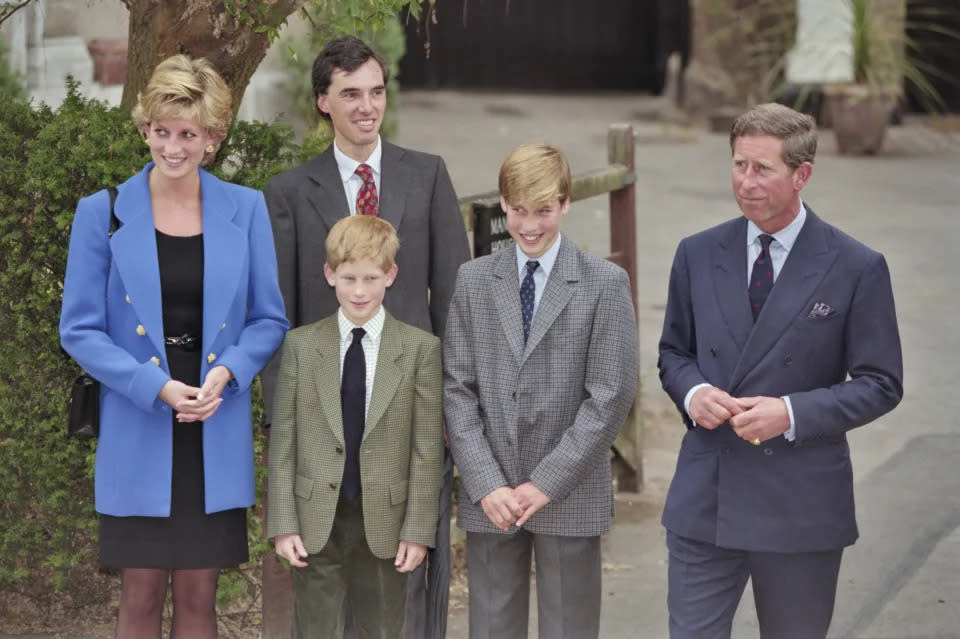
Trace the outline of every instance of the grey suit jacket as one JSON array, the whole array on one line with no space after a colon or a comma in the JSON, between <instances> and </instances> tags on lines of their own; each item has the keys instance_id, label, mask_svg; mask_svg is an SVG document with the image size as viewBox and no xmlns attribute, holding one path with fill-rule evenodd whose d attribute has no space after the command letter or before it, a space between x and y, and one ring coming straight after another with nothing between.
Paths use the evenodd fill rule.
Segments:
<instances>
[{"instance_id":1,"label":"grey suit jacket","mask_svg":"<svg viewBox=\"0 0 960 639\"><path fill-rule=\"evenodd\" d=\"M558 257L546 283L527 344L523 344L517 263L514 245L466 264L459 271L444 341L444 410L451 449L461 477L457 524L473 532L499 532L484 514L479 501L494 489L532 481L552 500L524 525L534 533L574 536L590 536L608 533L613 504L609 450L635 398L637 382L637 328L627 274L617 265L583 252L562 236Z\"/></svg>"},{"instance_id":2,"label":"grey suit jacket","mask_svg":"<svg viewBox=\"0 0 960 639\"><path fill-rule=\"evenodd\" d=\"M731 548L770 552L802 552L838 549L856 540L852 471L845 433L890 411L902 398L902 358L889 272L884 257L824 222L807 206L807 218L755 325L747 295L746 218L740 217L681 241L671 272L666 313L660 345L659 369L663 386L688 424L662 518L665 526L677 534ZM682 402L692 386L706 382L737 396L790 396L796 427L795 444L779 436L756 447L738 437L727 423L714 430L692 427Z\"/></svg>"},{"instance_id":3,"label":"grey suit jacket","mask_svg":"<svg viewBox=\"0 0 960 639\"><path fill-rule=\"evenodd\" d=\"M442 472L441 365L439 338L398 321L388 314L384 326L360 455L364 528L371 551L380 558L395 557L399 540L434 546ZM340 349L337 315L288 332L282 348L269 455L268 537L299 532L309 553L318 553L326 544L333 525L345 463L343 426L340 393Z\"/></svg>"},{"instance_id":4,"label":"grey suit jacket","mask_svg":"<svg viewBox=\"0 0 960 639\"><path fill-rule=\"evenodd\" d=\"M442 336L458 267L469 258L468 240L455 193L441 157L410 150L382 141L380 215L397 229L400 241L397 278L385 297L384 306L401 321ZM335 293L324 278L325 242L328 231L338 220L349 215L349 208L331 144L327 150L306 163L276 176L266 186L264 192L273 230L278 262L278 276L288 318L292 327L302 326L334 313L338 307ZM262 375L268 423L280 356L275 356Z\"/></svg>"}]
</instances>

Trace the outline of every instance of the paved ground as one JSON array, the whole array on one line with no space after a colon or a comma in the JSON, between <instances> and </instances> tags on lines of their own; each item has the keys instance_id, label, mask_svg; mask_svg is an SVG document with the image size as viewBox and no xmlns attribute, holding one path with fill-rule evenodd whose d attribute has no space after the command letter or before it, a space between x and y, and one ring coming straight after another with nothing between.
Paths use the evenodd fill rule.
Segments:
<instances>
[{"instance_id":1,"label":"paved ground","mask_svg":"<svg viewBox=\"0 0 960 639\"><path fill-rule=\"evenodd\" d=\"M823 135L815 173L804 195L816 212L886 255L892 272L904 347L906 397L894 414L851 434L862 539L845 554L832 637L847 639L960 639L960 426L960 396L954 394L960 338L951 328L960 312L957 278L960 268L956 238L960 230L960 142L916 124L892 130L886 155L873 158L847 158L836 155L829 133ZM658 520L683 428L658 384L655 362L669 267L676 244L684 236L739 214L730 194L726 137L648 120L658 101L642 96L565 96L434 92L404 94L398 143L444 155L459 195L494 189L499 163L518 142L540 140L557 144L569 154L575 173L606 164L606 127L614 121L635 121L637 128L637 179L642 401L646 421L643 493L618 496L618 513L612 534L605 540L603 638L666 638L664 536ZM563 230L588 251L607 251L606 199L596 198L573 206ZM734 632L736 639L758 637L749 592L741 606ZM451 611L449 639L466 638L466 610Z\"/></svg>"}]
</instances>

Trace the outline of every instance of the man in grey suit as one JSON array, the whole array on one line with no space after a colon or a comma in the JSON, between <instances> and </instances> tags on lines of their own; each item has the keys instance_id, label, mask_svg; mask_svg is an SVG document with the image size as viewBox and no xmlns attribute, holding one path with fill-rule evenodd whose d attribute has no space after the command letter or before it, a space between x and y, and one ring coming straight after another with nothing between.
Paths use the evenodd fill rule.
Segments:
<instances>
[{"instance_id":1,"label":"man in grey suit","mask_svg":"<svg viewBox=\"0 0 960 639\"><path fill-rule=\"evenodd\" d=\"M730 133L733 191L743 215L681 241L672 268L659 357L660 379L687 426L662 518L667 531L670 633L672 639L730 638L732 620L748 578L752 581L761 634L764 639L824 639L830 624L843 548L857 540L852 475L846 432L890 412L902 398L902 359L890 277L884 257L820 219L799 197L812 172L818 137L813 119L780 105L765 103L738 117Z\"/></svg>"},{"instance_id":2,"label":"man in grey suit","mask_svg":"<svg viewBox=\"0 0 960 639\"><path fill-rule=\"evenodd\" d=\"M628 277L621 267L581 251L559 233L559 221L570 205L570 170L561 152L545 145L524 145L513 151L500 169L500 190L507 228L516 245L465 264L459 271L444 342L444 406L451 448L461 476L457 522L466 531L469 578L469 622L471 639L517 639L527 637L531 552L536 556L539 633L543 639L590 639L599 633L601 582L600 535L608 533L613 506L609 450L633 403L637 381L637 330Z\"/></svg>"},{"instance_id":3,"label":"man in grey suit","mask_svg":"<svg viewBox=\"0 0 960 639\"><path fill-rule=\"evenodd\" d=\"M265 187L265 197L272 222L278 260L279 282L292 328L311 323L336 312L338 303L322 272L326 257L324 244L328 229L339 219L354 214L376 214L393 224L399 234L398 274L385 299L384 305L396 319L442 336L458 267L469 258L469 245L454 190L441 157L402 148L381 140L379 132L386 105L387 66L364 42L351 36L332 40L315 59L312 78L317 110L332 123L334 143L324 152L303 165L275 177ZM447 452L436 547L409 580L406 636L411 639L442 638L445 634L449 577L449 530L452 463ZM269 412L276 380L278 361L276 357L263 373L265 404Z\"/></svg>"}]
</instances>

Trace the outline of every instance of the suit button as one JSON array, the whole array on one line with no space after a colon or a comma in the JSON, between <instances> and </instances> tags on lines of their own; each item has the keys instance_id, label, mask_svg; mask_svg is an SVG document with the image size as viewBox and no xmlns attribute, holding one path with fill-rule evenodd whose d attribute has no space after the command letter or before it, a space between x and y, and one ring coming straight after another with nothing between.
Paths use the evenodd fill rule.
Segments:
<instances>
[{"instance_id":1,"label":"suit button","mask_svg":"<svg viewBox=\"0 0 960 639\"><path fill-rule=\"evenodd\" d=\"M724 454L728 454L732 452L732 451L731 447L725 447L722 449L722 453Z\"/></svg>"},{"instance_id":2,"label":"suit button","mask_svg":"<svg viewBox=\"0 0 960 639\"><path fill-rule=\"evenodd\" d=\"M131 299L129 295L126 295L125 298L125 302L129 304L131 303Z\"/></svg>"},{"instance_id":3,"label":"suit button","mask_svg":"<svg viewBox=\"0 0 960 639\"><path fill-rule=\"evenodd\" d=\"M763 449L763 453L768 456L773 455L774 453L773 449L768 447Z\"/></svg>"},{"instance_id":4,"label":"suit button","mask_svg":"<svg viewBox=\"0 0 960 639\"><path fill-rule=\"evenodd\" d=\"M341 454L343 453L343 449L341 446L337 446L335 449L335 450L337 454Z\"/></svg>"},{"instance_id":5,"label":"suit button","mask_svg":"<svg viewBox=\"0 0 960 639\"><path fill-rule=\"evenodd\" d=\"M220 330L224 330L227 326L226 322L225 322L221 324L220 329Z\"/></svg>"},{"instance_id":6,"label":"suit button","mask_svg":"<svg viewBox=\"0 0 960 639\"><path fill-rule=\"evenodd\" d=\"M515 391L512 393L512 397L513 401L516 401L517 397L517 393Z\"/></svg>"},{"instance_id":7,"label":"suit button","mask_svg":"<svg viewBox=\"0 0 960 639\"><path fill-rule=\"evenodd\" d=\"M334 490L338 489L337 488L337 483L335 482L330 482L329 485L330 488Z\"/></svg>"},{"instance_id":8,"label":"suit button","mask_svg":"<svg viewBox=\"0 0 960 639\"><path fill-rule=\"evenodd\" d=\"M138 336L144 336L146 335L146 331L144 327L143 326L138 324L136 328L136 332Z\"/></svg>"},{"instance_id":9,"label":"suit button","mask_svg":"<svg viewBox=\"0 0 960 639\"><path fill-rule=\"evenodd\" d=\"M717 357L719 353L719 349L715 347L713 347L709 349L710 352L713 357Z\"/></svg>"},{"instance_id":10,"label":"suit button","mask_svg":"<svg viewBox=\"0 0 960 639\"><path fill-rule=\"evenodd\" d=\"M155 356L150 358L150 361L154 364L158 366L160 365L160 361L158 357Z\"/></svg>"},{"instance_id":11,"label":"suit button","mask_svg":"<svg viewBox=\"0 0 960 639\"><path fill-rule=\"evenodd\" d=\"M216 360L216 356L214 353L210 353L207 357L207 361L208 363L212 363Z\"/></svg>"},{"instance_id":12,"label":"suit button","mask_svg":"<svg viewBox=\"0 0 960 639\"><path fill-rule=\"evenodd\" d=\"M788 356L783 360L784 366L789 366L791 365L793 361L792 356Z\"/></svg>"}]
</instances>

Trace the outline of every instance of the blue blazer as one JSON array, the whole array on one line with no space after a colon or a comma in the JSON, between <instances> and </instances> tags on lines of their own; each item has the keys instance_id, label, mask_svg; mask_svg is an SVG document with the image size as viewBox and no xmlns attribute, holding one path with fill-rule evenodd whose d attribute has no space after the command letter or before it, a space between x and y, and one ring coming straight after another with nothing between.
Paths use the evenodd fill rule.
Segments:
<instances>
[{"instance_id":1,"label":"blue blazer","mask_svg":"<svg viewBox=\"0 0 960 639\"><path fill-rule=\"evenodd\" d=\"M729 548L768 552L804 552L837 549L853 543L858 535L854 512L853 478L846 432L873 420L894 408L902 397L902 358L889 272L883 256L822 221L807 207L807 219L755 324L750 310L747 291L746 218L738 218L683 240L678 247L671 274L659 359L661 382L688 425L662 517L665 527L679 535ZM686 393L698 383L710 383L734 396L790 396L797 435L793 444L780 435L756 447L738 437L727 423L714 430L693 428L683 406Z\"/></svg>"},{"instance_id":2,"label":"blue blazer","mask_svg":"<svg viewBox=\"0 0 960 639\"><path fill-rule=\"evenodd\" d=\"M101 384L100 410L101 422L96 459L95 490L97 512L117 516L169 516L171 503L172 451L172 409L157 398L162 386L171 379L165 354L159 269L148 177L152 164L119 186L114 212L123 225L108 239L109 197L105 190L80 200L73 222L64 285L60 330L62 347ZM251 506L255 501L250 384L282 340L288 325L277 280L277 269L271 229L261 192L227 183L201 170L203 242L204 246L203 320L201 380L212 366L224 365L235 375L222 394L224 400L214 415L202 424L204 464L206 512Z\"/></svg>"}]
</instances>

